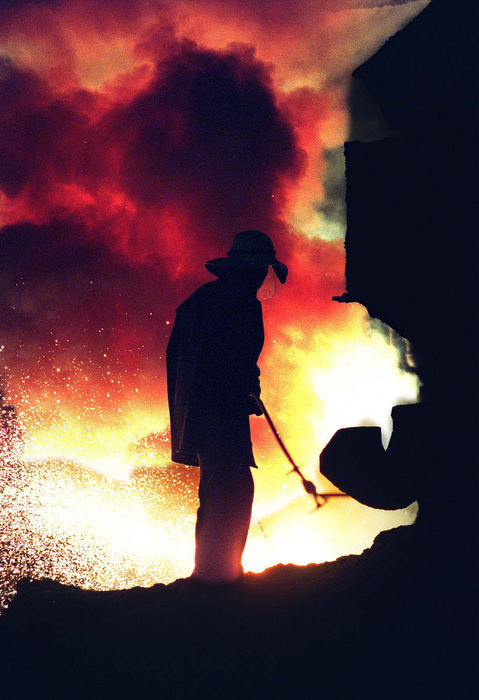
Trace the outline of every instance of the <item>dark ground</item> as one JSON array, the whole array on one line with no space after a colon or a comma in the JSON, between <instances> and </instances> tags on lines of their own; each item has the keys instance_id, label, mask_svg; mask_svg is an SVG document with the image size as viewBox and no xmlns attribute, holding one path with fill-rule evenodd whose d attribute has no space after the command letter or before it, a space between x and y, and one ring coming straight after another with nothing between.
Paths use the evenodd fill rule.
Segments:
<instances>
[{"instance_id":1,"label":"dark ground","mask_svg":"<svg viewBox=\"0 0 479 700\"><path fill-rule=\"evenodd\" d=\"M79 590L49 581L21 582L18 595L0 621L4 698L257 698L302 697L390 699L397 698L477 698L473 665L475 620L471 616L472 595L465 571L447 567L433 551L422 552L420 529L413 525L382 533L363 555L344 557L332 563L302 567L279 565L259 575L247 575L242 584L231 586L200 586L187 579L165 585L105 593Z\"/></svg>"}]
</instances>

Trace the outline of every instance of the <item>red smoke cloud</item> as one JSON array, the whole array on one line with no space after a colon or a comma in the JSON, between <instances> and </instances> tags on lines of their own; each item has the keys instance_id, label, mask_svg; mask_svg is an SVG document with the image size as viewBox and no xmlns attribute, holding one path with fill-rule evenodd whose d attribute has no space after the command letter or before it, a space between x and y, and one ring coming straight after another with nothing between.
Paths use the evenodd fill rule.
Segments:
<instances>
[{"instance_id":1,"label":"red smoke cloud","mask_svg":"<svg viewBox=\"0 0 479 700\"><path fill-rule=\"evenodd\" d=\"M333 68L354 54L357 26L341 47L333 41L346 37L354 22L350 12L321 12L314 2L298 11L295 3L261 4L171 3L160 10L149 2L78 2L4 3L1 10L0 119L0 181L2 216L0 238L0 297L2 364L7 386L24 415L69 410L71 415L94 409L106 422L130 400L157 410L164 400L163 356L175 308L185 295L208 279L203 261L224 254L237 230L258 227L272 236L280 258L290 266L290 280L271 308L271 337L299 317L305 328L335 317L331 296L343 292L344 256L342 240L304 231L305 222L323 196L324 148L340 147L347 133L347 76L344 67ZM363 30L377 25L373 16L362 13L358 20ZM387 17L391 27L409 15L388 9ZM345 8L345 3L329 3L329 9ZM323 43L311 46L311 37Z\"/></svg>"},{"instance_id":2,"label":"red smoke cloud","mask_svg":"<svg viewBox=\"0 0 479 700\"><path fill-rule=\"evenodd\" d=\"M0 181L5 197L5 225L0 239L2 271L7 281L2 290L3 339L8 365L19 365L18 345L36 346L40 366L45 352L58 354L53 344L60 336L76 347L76 358L86 362L94 375L106 363L90 358L104 348L118 356L120 372L129 358L124 346L139 348L148 342L148 358L158 367L165 341L152 327L170 319L176 304L174 279L200 283L202 262L226 247L233 232L254 225L278 234L284 231L279 209L283 187L300 173L302 160L292 128L278 110L266 70L247 50L218 54L187 43L172 47L169 57L158 64L153 81L126 104L111 103L106 109L91 91L60 95L35 74L4 63L0 99L8 106L1 118Z\"/></svg>"}]
</instances>

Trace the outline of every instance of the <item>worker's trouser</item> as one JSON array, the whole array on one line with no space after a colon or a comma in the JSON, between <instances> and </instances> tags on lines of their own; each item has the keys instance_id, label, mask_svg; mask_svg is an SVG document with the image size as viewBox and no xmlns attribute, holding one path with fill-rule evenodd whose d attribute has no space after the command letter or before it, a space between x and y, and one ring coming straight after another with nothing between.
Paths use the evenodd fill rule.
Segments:
<instances>
[{"instance_id":1,"label":"worker's trouser","mask_svg":"<svg viewBox=\"0 0 479 700\"><path fill-rule=\"evenodd\" d=\"M217 451L214 446L205 449L199 454L200 468L200 481L199 492L200 506L197 513L195 567L193 576L207 582L217 582L232 581L241 577L243 572L241 560L246 541L250 523L254 491L254 483L250 468L245 462L230 454L225 455L225 450Z\"/></svg>"}]
</instances>

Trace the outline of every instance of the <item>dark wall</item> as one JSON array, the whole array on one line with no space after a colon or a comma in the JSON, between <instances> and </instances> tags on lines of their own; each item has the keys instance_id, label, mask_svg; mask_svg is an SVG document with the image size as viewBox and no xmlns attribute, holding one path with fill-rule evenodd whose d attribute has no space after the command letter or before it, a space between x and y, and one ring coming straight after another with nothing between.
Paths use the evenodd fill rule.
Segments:
<instances>
[{"instance_id":1,"label":"dark wall","mask_svg":"<svg viewBox=\"0 0 479 700\"><path fill-rule=\"evenodd\" d=\"M479 148L477 134L479 110L477 91L479 68L476 52L479 25L477 8L470 4L434 1L408 26L389 40L373 57L355 71L354 77L375 103L382 118L380 137L389 129L388 137L367 142L353 141L346 144L347 205L346 268L347 289L349 297L366 305L370 313L389 324L413 343L424 385L422 396L442 400L446 397L474 406L478 387L477 356L477 288ZM352 136L361 132L360 123L365 118L352 99Z\"/></svg>"},{"instance_id":2,"label":"dark wall","mask_svg":"<svg viewBox=\"0 0 479 700\"><path fill-rule=\"evenodd\" d=\"M421 401L431 407L433 426L415 466L419 470L427 453L435 468L420 507L438 516L437 522L449 537L448 556L452 546L464 553L477 542L477 406L479 368L478 319L478 169L479 63L477 59L478 8L472 3L433 0L429 6L353 74L356 82L351 92L352 140L346 144L347 213L346 268L347 293L341 301L358 301L366 306L371 316L378 317L411 341L421 383Z\"/></svg>"}]
</instances>

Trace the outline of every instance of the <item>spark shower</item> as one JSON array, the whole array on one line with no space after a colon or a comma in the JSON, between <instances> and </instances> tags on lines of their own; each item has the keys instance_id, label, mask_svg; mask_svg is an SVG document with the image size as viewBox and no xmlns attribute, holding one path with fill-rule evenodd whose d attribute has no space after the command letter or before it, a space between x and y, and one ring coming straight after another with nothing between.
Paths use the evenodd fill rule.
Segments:
<instances>
[{"instance_id":1,"label":"spark shower","mask_svg":"<svg viewBox=\"0 0 479 700\"><path fill-rule=\"evenodd\" d=\"M296 461L316 480L319 451L338 427L369 423L383 425L386 439L392 405L416 400L416 376L404 370L404 343L354 305L339 305L330 299L344 291L344 165L341 148L349 133L348 96L351 71L428 3L393 3L376 8L374 2L274 3L202 0L198 2L45 2L5 3L0 10L0 371L8 402L17 408L26 444L23 457L2 467L3 547L13 565L2 563L6 578L31 572L94 587L144 585L188 574L192 558L196 473L169 465L164 354L176 305L209 277L202 263L223 254L238 230L256 227L269 233L290 271L289 283L263 305L267 338L261 358L263 397ZM387 514L370 511L350 501L328 505L314 517L302 514L308 507L261 419L252 419L258 465L253 528L245 555L246 568L260 570L279 561L321 561L364 548L379 530L413 520L414 512Z\"/></svg>"}]
</instances>

